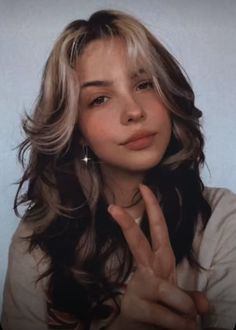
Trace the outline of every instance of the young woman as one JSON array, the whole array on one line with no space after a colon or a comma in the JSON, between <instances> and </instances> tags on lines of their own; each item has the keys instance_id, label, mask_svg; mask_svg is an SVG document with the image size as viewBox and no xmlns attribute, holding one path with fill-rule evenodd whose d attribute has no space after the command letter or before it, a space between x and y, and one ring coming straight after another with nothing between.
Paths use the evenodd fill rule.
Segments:
<instances>
[{"instance_id":1,"label":"young woman","mask_svg":"<svg viewBox=\"0 0 236 330\"><path fill-rule=\"evenodd\" d=\"M143 329L233 329L236 315L236 196L228 190L204 187L199 172L204 160L203 146L204 142L200 127L201 111L194 106L194 94L188 81L177 62L155 37L136 19L119 11L98 11L87 20L77 20L68 25L57 41L45 66L40 93L33 116L26 118L23 125L28 138L21 144L19 156L24 164L24 154L29 151L28 163L20 183L14 208L26 203L27 208L12 241L9 256L9 264L5 287L2 322L4 329L111 329ZM21 193L26 183L26 193Z\"/></svg>"}]
</instances>

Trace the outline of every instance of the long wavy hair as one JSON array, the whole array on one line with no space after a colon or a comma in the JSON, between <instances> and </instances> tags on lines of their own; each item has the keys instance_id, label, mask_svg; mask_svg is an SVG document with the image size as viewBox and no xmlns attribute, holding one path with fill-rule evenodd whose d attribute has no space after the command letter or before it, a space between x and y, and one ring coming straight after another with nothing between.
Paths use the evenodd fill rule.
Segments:
<instances>
[{"instance_id":1,"label":"long wavy hair","mask_svg":"<svg viewBox=\"0 0 236 330\"><path fill-rule=\"evenodd\" d=\"M24 174L20 181L14 205L17 215L19 205L26 205L23 221L32 224L33 232L29 238L29 252L39 246L49 261L47 271L40 278L48 277L48 298L54 309L69 313L87 324L92 320L103 317L107 312L104 303L108 297L116 301L117 288L124 283L133 266L133 260L126 242L118 225L110 219L107 209L107 202L104 196L104 184L99 165L95 154L91 151L94 161L90 161L86 167L81 160L83 149L79 142L81 135L78 125L78 105L80 85L75 68L82 52L91 41L121 37L125 42L130 63L141 62L151 75L156 90L170 114L172 122L172 134L170 143L163 158L159 164L147 172L144 181L158 195L167 223L172 247L178 264L186 257L193 266L198 266L193 253L192 244L197 222L200 216L204 228L209 218L211 210L203 195L204 186L200 177L200 168L204 161L203 145L204 141L200 125L201 111L196 108L194 102L194 94L187 76L176 60L154 36L135 18L119 11L105 10L96 12L87 20L76 20L69 24L58 38L45 65L40 92L32 116L26 115L22 124L27 137L19 149L19 159L24 167ZM150 240L146 214L140 226Z\"/></svg>"}]
</instances>

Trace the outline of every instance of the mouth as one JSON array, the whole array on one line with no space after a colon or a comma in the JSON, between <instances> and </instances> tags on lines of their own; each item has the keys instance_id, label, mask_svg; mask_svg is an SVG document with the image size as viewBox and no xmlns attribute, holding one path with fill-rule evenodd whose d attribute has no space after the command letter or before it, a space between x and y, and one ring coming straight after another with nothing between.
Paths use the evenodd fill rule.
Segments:
<instances>
[{"instance_id":1,"label":"mouth","mask_svg":"<svg viewBox=\"0 0 236 330\"><path fill-rule=\"evenodd\" d=\"M149 147L152 143L156 134L157 133L149 132L138 132L130 137L130 138L123 143L124 146L129 149L132 150L136 151L137 150L141 150Z\"/></svg>"}]
</instances>

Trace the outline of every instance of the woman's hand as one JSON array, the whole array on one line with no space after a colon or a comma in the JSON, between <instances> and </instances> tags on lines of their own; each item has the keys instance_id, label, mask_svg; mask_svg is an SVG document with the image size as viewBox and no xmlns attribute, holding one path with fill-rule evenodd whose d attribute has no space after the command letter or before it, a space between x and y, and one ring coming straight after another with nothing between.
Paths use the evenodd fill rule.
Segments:
<instances>
[{"instance_id":1,"label":"woman's hand","mask_svg":"<svg viewBox=\"0 0 236 330\"><path fill-rule=\"evenodd\" d=\"M162 327L169 329L178 329L185 330L196 329L196 318L197 312L205 309L204 304L207 305L206 300L198 294L188 294L176 286L176 271L175 258L170 243L167 226L162 211L156 198L149 188L141 184L140 189L147 211L149 222L151 238L151 245L139 227L134 220L125 210L120 207L112 205L108 209L110 213L120 226L128 244L135 261L137 269L129 282L121 303L121 312L114 325L111 329L148 329Z\"/></svg>"},{"instance_id":2,"label":"woman's hand","mask_svg":"<svg viewBox=\"0 0 236 330\"><path fill-rule=\"evenodd\" d=\"M140 190L145 204L149 222L151 238L151 246L143 233L132 217L123 209L117 206L111 206L107 209L120 226L121 228L138 267L144 266L152 269L156 276L169 280L173 283L176 283L176 268L175 257L170 242L167 227L163 213L155 196L147 186L140 185Z\"/></svg>"}]
</instances>

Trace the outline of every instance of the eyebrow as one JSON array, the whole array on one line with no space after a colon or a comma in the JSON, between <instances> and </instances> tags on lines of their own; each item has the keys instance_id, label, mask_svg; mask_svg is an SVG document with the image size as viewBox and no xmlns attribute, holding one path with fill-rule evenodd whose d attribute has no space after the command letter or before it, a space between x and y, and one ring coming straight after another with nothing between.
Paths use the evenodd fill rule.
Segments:
<instances>
[{"instance_id":1,"label":"eyebrow","mask_svg":"<svg viewBox=\"0 0 236 330\"><path fill-rule=\"evenodd\" d=\"M88 87L108 87L112 85L113 85L113 81L105 80L93 80L95 81L90 81L86 82L81 85L81 90ZM131 79L134 79L141 75L146 74L146 73L144 69L139 69L138 72L136 72L131 75Z\"/></svg>"},{"instance_id":2,"label":"eyebrow","mask_svg":"<svg viewBox=\"0 0 236 330\"><path fill-rule=\"evenodd\" d=\"M134 79L140 76L140 75L144 75L148 73L142 68L138 70L138 71L131 74L131 79Z\"/></svg>"},{"instance_id":3,"label":"eyebrow","mask_svg":"<svg viewBox=\"0 0 236 330\"><path fill-rule=\"evenodd\" d=\"M112 81L104 80L93 80L95 81L90 81L86 82L81 85L81 89L85 89L84 88L96 86L97 87L107 87L112 85L113 83Z\"/></svg>"}]
</instances>

